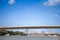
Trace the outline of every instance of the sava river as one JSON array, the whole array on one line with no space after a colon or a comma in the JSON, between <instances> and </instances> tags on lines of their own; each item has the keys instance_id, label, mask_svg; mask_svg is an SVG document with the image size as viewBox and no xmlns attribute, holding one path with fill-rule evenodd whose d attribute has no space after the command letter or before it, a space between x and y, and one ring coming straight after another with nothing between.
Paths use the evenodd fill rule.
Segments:
<instances>
[{"instance_id":1,"label":"sava river","mask_svg":"<svg viewBox=\"0 0 60 40\"><path fill-rule=\"evenodd\" d=\"M0 36L0 40L60 40L60 36L54 36L56 37L52 36Z\"/></svg>"}]
</instances>

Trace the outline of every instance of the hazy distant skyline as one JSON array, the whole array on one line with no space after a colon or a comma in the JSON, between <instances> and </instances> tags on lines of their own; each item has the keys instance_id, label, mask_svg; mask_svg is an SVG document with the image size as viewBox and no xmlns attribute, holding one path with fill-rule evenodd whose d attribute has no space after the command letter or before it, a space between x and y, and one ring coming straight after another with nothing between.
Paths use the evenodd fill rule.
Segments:
<instances>
[{"instance_id":1,"label":"hazy distant skyline","mask_svg":"<svg viewBox=\"0 0 60 40\"><path fill-rule=\"evenodd\" d=\"M39 26L44 25L42 26L47 25L60 25L60 0L0 0L0 26L18 26L16 25L21 26Z\"/></svg>"}]
</instances>

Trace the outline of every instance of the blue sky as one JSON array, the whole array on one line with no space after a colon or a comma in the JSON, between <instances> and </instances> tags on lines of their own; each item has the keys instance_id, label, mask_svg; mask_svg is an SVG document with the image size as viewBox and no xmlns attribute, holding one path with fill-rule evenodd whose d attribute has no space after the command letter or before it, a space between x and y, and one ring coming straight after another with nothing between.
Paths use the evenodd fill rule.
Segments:
<instances>
[{"instance_id":1,"label":"blue sky","mask_svg":"<svg viewBox=\"0 0 60 40\"><path fill-rule=\"evenodd\" d=\"M44 25L42 26L49 25L60 25L60 0L0 0L0 26L39 26Z\"/></svg>"}]
</instances>

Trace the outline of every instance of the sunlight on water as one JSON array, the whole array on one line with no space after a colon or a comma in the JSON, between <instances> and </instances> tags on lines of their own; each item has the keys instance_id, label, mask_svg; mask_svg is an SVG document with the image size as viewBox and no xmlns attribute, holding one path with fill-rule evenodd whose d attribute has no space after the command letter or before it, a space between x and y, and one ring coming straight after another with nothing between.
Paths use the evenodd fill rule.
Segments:
<instances>
[{"instance_id":1,"label":"sunlight on water","mask_svg":"<svg viewBox=\"0 0 60 40\"><path fill-rule=\"evenodd\" d=\"M0 36L0 40L60 40L60 37L59 36L55 37L51 36Z\"/></svg>"}]
</instances>

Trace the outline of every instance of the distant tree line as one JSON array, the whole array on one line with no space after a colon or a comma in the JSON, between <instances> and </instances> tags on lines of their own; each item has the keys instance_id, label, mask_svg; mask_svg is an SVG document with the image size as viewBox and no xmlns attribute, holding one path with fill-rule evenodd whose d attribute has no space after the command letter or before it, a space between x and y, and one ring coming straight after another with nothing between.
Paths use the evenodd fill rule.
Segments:
<instances>
[{"instance_id":1,"label":"distant tree line","mask_svg":"<svg viewBox=\"0 0 60 40\"><path fill-rule=\"evenodd\" d=\"M20 36L24 35L28 35L23 32L15 31L16 32L5 30L6 29L2 29L1 31L0 29L0 36L3 36L7 34L12 35L22 35Z\"/></svg>"}]
</instances>

